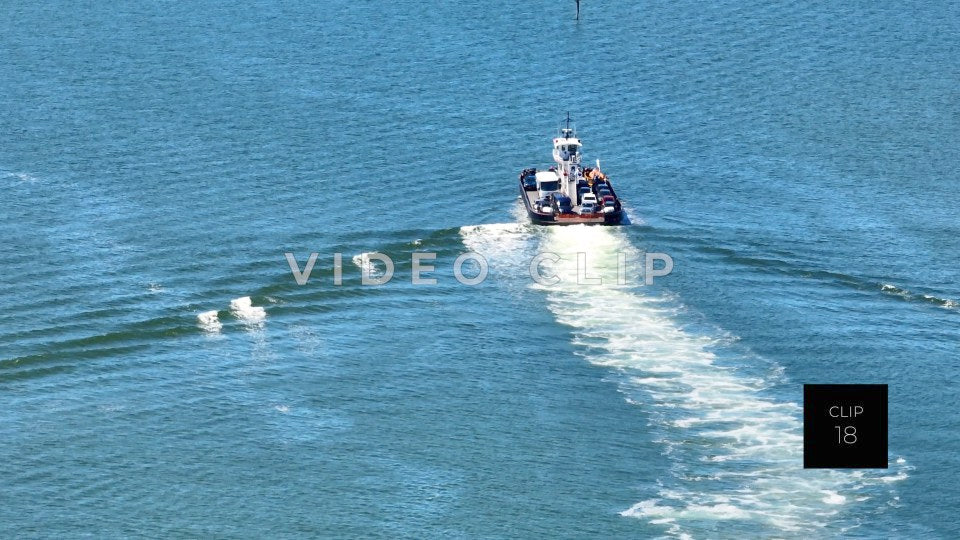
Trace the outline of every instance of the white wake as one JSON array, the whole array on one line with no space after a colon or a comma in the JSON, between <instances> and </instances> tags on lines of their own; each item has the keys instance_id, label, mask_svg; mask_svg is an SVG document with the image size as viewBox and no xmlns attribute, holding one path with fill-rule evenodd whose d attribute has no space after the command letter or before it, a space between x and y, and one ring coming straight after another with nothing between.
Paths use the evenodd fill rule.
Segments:
<instances>
[{"instance_id":1,"label":"white wake","mask_svg":"<svg viewBox=\"0 0 960 540\"><path fill-rule=\"evenodd\" d=\"M230 305L230 309L234 317L246 324L252 326L261 325L266 317L266 312L264 308L259 306L253 306L251 298L247 296L231 300Z\"/></svg>"},{"instance_id":2,"label":"white wake","mask_svg":"<svg viewBox=\"0 0 960 540\"><path fill-rule=\"evenodd\" d=\"M709 522L735 520L745 522L745 531L765 526L778 536L806 536L824 525L846 505L868 498L865 487L904 479L909 468L901 457L894 466L899 470L878 478L859 472L802 469L802 410L798 404L777 402L766 393L770 381L743 375L733 368L719 365L715 351L727 346L729 336L700 335L686 331L680 322L684 310L676 298L649 293L640 276L643 258L619 229L583 226L536 228L520 225L465 227L460 231L467 249L486 255L493 271L498 261L505 261L516 277L545 292L546 305L559 322L569 327L578 351L587 361L621 371L627 381L621 389L629 401L644 407L652 416L651 430L674 466L664 472L655 497L635 503L620 514L663 526L669 534L686 538L692 532L710 530ZM562 258L555 264L544 263L544 274L554 271L561 281L554 285L537 285L525 272L525 263L538 252L553 252ZM580 277L601 277L601 285L578 285L578 253L587 261ZM618 284L618 277L626 273L626 284ZM744 364L760 359L742 358Z\"/></svg>"}]
</instances>

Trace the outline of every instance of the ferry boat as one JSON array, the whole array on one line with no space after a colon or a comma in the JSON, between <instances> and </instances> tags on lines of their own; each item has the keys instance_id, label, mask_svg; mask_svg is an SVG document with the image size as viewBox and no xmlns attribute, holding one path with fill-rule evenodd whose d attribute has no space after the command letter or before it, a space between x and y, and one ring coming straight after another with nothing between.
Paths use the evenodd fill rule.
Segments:
<instances>
[{"instance_id":1,"label":"ferry boat","mask_svg":"<svg viewBox=\"0 0 960 540\"><path fill-rule=\"evenodd\" d=\"M582 143L571 126L568 113L565 127L561 127L557 136L553 140L553 157L555 165L544 171L533 168L524 169L519 175L520 197L532 222L541 225L566 225L575 224L620 225L625 220L621 203L609 178L601 171L598 159L595 167L582 167Z\"/></svg>"}]
</instances>

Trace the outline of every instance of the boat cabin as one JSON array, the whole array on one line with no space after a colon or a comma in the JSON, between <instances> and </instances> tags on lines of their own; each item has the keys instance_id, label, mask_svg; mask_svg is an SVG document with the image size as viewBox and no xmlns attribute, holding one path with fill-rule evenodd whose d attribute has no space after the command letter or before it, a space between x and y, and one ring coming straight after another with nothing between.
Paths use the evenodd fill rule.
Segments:
<instances>
[{"instance_id":1,"label":"boat cabin","mask_svg":"<svg viewBox=\"0 0 960 540\"><path fill-rule=\"evenodd\" d=\"M565 162L576 163L580 162L582 146L578 138L573 137L554 138L554 159L559 163Z\"/></svg>"}]
</instances>

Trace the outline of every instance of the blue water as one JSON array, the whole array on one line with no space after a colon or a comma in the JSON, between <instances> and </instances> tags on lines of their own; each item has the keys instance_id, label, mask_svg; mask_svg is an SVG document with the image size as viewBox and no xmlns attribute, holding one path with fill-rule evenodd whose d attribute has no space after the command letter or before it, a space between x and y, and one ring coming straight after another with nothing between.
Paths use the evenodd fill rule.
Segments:
<instances>
[{"instance_id":1,"label":"blue water","mask_svg":"<svg viewBox=\"0 0 960 540\"><path fill-rule=\"evenodd\" d=\"M958 113L960 9L953 3L583 3L582 21L573 21L573 2L331 2L12 3L0 20L0 411L0 537L693 537L960 537L959 404L954 384L960 364L960 118ZM549 165L549 137L568 110L578 124L588 160L600 159L633 218L631 227L543 229L527 225L516 200L515 175L523 167ZM803 383L885 383L890 389L889 470L802 470L801 409ZM394 279L382 287L360 285L361 253L389 253L396 262ZM470 288L452 278L457 255L480 252L490 264L486 282ZM533 254L560 253L558 286L538 286L526 272ZM642 252L667 252L675 262L674 273L643 286ZM410 284L413 251L434 251L436 286ZM320 254L309 283L297 286L283 253ZM576 252L582 252L603 286L576 287ZM333 285L334 253L343 253L343 286ZM619 254L627 260L627 285L615 280Z\"/></svg>"}]
</instances>

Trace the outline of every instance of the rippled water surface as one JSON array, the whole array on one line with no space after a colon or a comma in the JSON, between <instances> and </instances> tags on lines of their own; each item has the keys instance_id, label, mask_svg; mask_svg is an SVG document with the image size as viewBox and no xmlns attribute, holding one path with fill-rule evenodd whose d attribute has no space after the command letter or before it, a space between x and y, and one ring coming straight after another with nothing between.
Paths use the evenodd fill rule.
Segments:
<instances>
[{"instance_id":1,"label":"rippled water surface","mask_svg":"<svg viewBox=\"0 0 960 540\"><path fill-rule=\"evenodd\" d=\"M573 21L573 2L335 2L12 3L0 20L0 391L0 537L604 537L958 537L960 409L954 383L960 364L960 219L959 12L951 3L584 3L582 20ZM567 111L576 119L589 162L600 159L631 214L631 227L546 229L529 226L516 200L515 175L523 167L549 165L549 138ZM889 470L802 470L803 383L889 383ZM452 277L455 258L471 250L485 256L490 274L479 286L463 286ZM361 285L360 270L371 251L394 257L394 280L381 287ZM539 252L557 252L559 285L542 286L529 278L528 263ZM640 276L645 252L669 253L674 272L647 287ZM412 252L435 252L435 285L412 285ZM304 264L312 251L320 254L308 284L296 285L285 252ZM578 252L603 285L576 286ZM334 253L342 253L342 285L334 285Z\"/></svg>"}]
</instances>

